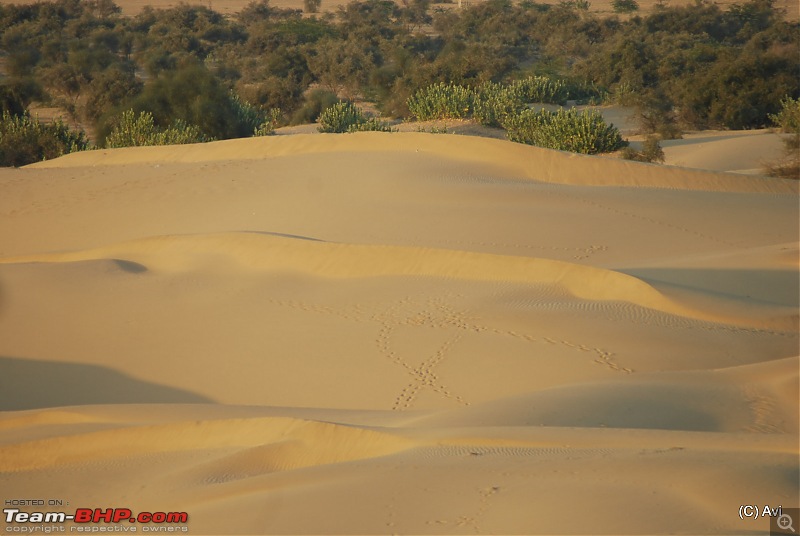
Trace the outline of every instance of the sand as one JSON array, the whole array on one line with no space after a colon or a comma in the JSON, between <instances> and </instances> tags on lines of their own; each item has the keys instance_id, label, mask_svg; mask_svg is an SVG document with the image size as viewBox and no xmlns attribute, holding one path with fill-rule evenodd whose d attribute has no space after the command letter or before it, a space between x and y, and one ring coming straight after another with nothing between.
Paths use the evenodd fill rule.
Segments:
<instances>
[{"instance_id":1,"label":"sand","mask_svg":"<svg viewBox=\"0 0 800 536\"><path fill-rule=\"evenodd\" d=\"M135 511L187 512L189 534L768 534L767 519L740 519L741 505L798 507L798 183L694 168L724 163L739 171L753 168L735 139L709 146L707 138L679 140L667 150L691 167L661 166L561 153L481 137L412 133L296 134L182 146L89 151L18 169L0 169L0 483L3 500L64 500L64 506L20 506L21 511L73 511L77 508L129 508ZM121 523L110 528L141 528L145 525Z\"/></svg>"}]
</instances>

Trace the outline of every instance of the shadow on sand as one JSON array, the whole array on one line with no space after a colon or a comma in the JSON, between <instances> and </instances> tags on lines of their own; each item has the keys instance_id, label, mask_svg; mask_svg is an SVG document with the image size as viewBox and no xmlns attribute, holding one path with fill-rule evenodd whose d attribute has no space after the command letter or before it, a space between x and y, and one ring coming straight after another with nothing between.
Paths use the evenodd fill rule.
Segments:
<instances>
[{"instance_id":1,"label":"shadow on sand","mask_svg":"<svg viewBox=\"0 0 800 536\"><path fill-rule=\"evenodd\" d=\"M151 403L214 403L209 398L187 391L136 379L103 366L6 357L0 357L0 411L24 410L77 405Z\"/></svg>"}]
</instances>

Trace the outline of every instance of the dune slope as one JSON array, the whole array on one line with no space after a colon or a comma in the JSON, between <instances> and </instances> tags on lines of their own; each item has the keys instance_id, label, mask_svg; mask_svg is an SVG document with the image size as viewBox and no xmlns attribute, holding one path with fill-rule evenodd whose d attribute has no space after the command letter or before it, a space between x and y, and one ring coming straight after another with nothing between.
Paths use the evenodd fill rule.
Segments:
<instances>
[{"instance_id":1,"label":"dune slope","mask_svg":"<svg viewBox=\"0 0 800 536\"><path fill-rule=\"evenodd\" d=\"M174 147L138 148L80 153L18 170L0 170L0 484L18 499L58 498L74 506L188 513L190 531L199 534L749 534L769 532L767 520L739 518L742 504L798 505L798 204L796 183L571 155L494 140L413 133L354 135L283 136Z\"/></svg>"}]
</instances>

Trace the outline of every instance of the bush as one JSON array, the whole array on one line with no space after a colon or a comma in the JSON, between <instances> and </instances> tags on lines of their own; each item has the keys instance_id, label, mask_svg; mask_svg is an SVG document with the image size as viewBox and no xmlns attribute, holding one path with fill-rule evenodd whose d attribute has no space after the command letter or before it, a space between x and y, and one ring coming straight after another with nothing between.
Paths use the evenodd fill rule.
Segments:
<instances>
[{"instance_id":1,"label":"bush","mask_svg":"<svg viewBox=\"0 0 800 536\"><path fill-rule=\"evenodd\" d=\"M350 126L347 131L348 133L366 131L391 132L395 131L385 122L373 117L368 117L362 121Z\"/></svg>"},{"instance_id":2,"label":"bush","mask_svg":"<svg viewBox=\"0 0 800 536\"><path fill-rule=\"evenodd\" d=\"M155 125L153 115L148 112L139 112L138 117L132 109L122 113L117 119L111 133L105 140L105 147L114 148L137 146L174 145L205 142L210 140L204 137L197 126L187 124L179 119L173 125L165 129L160 128Z\"/></svg>"},{"instance_id":3,"label":"bush","mask_svg":"<svg viewBox=\"0 0 800 536\"><path fill-rule=\"evenodd\" d=\"M265 136L274 134L276 127L280 124L282 117L281 110L276 108L268 110L267 116L264 120L263 123L254 129L253 136L256 137Z\"/></svg>"},{"instance_id":4,"label":"bush","mask_svg":"<svg viewBox=\"0 0 800 536\"><path fill-rule=\"evenodd\" d=\"M524 103L530 103L565 104L569 96L568 88L566 83L560 80L556 80L543 76L532 76L515 82L511 84L511 89Z\"/></svg>"},{"instance_id":5,"label":"bush","mask_svg":"<svg viewBox=\"0 0 800 536\"><path fill-rule=\"evenodd\" d=\"M388 125L374 118L367 118L359 108L349 102L339 102L324 110L319 118L320 124L318 128L319 132L326 133L340 133L362 131L381 131L388 132L392 130Z\"/></svg>"},{"instance_id":6,"label":"bush","mask_svg":"<svg viewBox=\"0 0 800 536\"><path fill-rule=\"evenodd\" d=\"M781 109L779 113L769 115L770 120L784 132L791 135L783 139L784 149L784 155L782 159L766 165L766 173L771 176L783 178L800 179L800 99L794 99L787 97L781 101Z\"/></svg>"},{"instance_id":7,"label":"bush","mask_svg":"<svg viewBox=\"0 0 800 536\"><path fill-rule=\"evenodd\" d=\"M490 82L482 84L475 92L473 103L473 117L484 126L500 127L506 119L521 112L525 107L520 92L516 90L516 86L506 86Z\"/></svg>"},{"instance_id":8,"label":"bush","mask_svg":"<svg viewBox=\"0 0 800 536\"><path fill-rule=\"evenodd\" d=\"M455 84L438 83L416 91L408 100L408 109L412 115L421 121L440 119L456 119L468 117L471 113L474 95L471 89Z\"/></svg>"},{"instance_id":9,"label":"bush","mask_svg":"<svg viewBox=\"0 0 800 536\"><path fill-rule=\"evenodd\" d=\"M86 149L88 145L88 141L83 131L75 131L68 128L60 119L51 124L43 124L36 118L32 118L27 112L21 115L13 115L4 110L0 119L0 166L21 166L48 159L56 158L65 154Z\"/></svg>"},{"instance_id":10,"label":"bush","mask_svg":"<svg viewBox=\"0 0 800 536\"><path fill-rule=\"evenodd\" d=\"M785 97L781 102L781 110L776 114L770 114L769 119L784 132L800 135L800 99L794 99L790 97Z\"/></svg>"},{"instance_id":11,"label":"bush","mask_svg":"<svg viewBox=\"0 0 800 536\"><path fill-rule=\"evenodd\" d=\"M167 127L181 121L186 125L195 125L205 138L224 139L245 137L251 135L253 131L263 120L258 118L258 113L228 90L203 64L190 61L174 71L163 73L146 84L143 91L125 107L138 112L146 112L152 114L155 124L162 127ZM101 133L101 138L110 131L108 124L101 124L98 129Z\"/></svg>"},{"instance_id":12,"label":"bush","mask_svg":"<svg viewBox=\"0 0 800 536\"><path fill-rule=\"evenodd\" d=\"M351 102L339 102L321 112L319 119L320 125L318 128L319 132L326 133L342 133L347 132L350 127L355 125L364 120L363 114Z\"/></svg>"},{"instance_id":13,"label":"bush","mask_svg":"<svg viewBox=\"0 0 800 536\"><path fill-rule=\"evenodd\" d=\"M641 151L637 151L630 147L625 147L622 153L624 159L650 163L654 162L663 163L665 160L665 155L657 137L653 136L648 136L645 140Z\"/></svg>"},{"instance_id":14,"label":"bush","mask_svg":"<svg viewBox=\"0 0 800 536\"><path fill-rule=\"evenodd\" d=\"M249 132L253 132L262 126L267 119L265 113L260 109L252 105L248 102L240 98L236 92L230 90L230 100L237 123L244 125Z\"/></svg>"},{"instance_id":15,"label":"bush","mask_svg":"<svg viewBox=\"0 0 800 536\"><path fill-rule=\"evenodd\" d=\"M315 122L319 117L322 111L339 102L337 96L333 92L323 89L315 89L308 94L305 104L298 110L294 114L291 119L291 124L305 124Z\"/></svg>"},{"instance_id":16,"label":"bush","mask_svg":"<svg viewBox=\"0 0 800 536\"><path fill-rule=\"evenodd\" d=\"M303 0L304 9L306 13L317 13L321 5L321 0Z\"/></svg>"},{"instance_id":17,"label":"bush","mask_svg":"<svg viewBox=\"0 0 800 536\"><path fill-rule=\"evenodd\" d=\"M508 119L504 125L509 140L541 147L586 154L595 154L615 151L625 145L616 127L606 124L601 114L595 110L587 110L580 112L574 109L568 110L561 109L557 112L526 110L519 114Z\"/></svg>"},{"instance_id":18,"label":"bush","mask_svg":"<svg viewBox=\"0 0 800 536\"><path fill-rule=\"evenodd\" d=\"M631 13L639 10L639 5L636 0L612 0L612 6L615 13Z\"/></svg>"}]
</instances>

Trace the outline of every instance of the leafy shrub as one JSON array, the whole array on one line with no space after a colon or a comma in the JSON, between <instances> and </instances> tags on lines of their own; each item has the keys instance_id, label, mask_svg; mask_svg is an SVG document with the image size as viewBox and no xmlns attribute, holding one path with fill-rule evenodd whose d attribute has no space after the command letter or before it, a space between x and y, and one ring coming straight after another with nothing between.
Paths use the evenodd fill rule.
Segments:
<instances>
[{"instance_id":1,"label":"leafy shrub","mask_svg":"<svg viewBox=\"0 0 800 536\"><path fill-rule=\"evenodd\" d=\"M521 96L521 92L517 90L517 86L508 86L490 82L482 84L475 92L473 103L473 117L483 125L497 127L501 126L508 116L520 113L525 107Z\"/></svg>"},{"instance_id":2,"label":"leafy shrub","mask_svg":"<svg viewBox=\"0 0 800 536\"><path fill-rule=\"evenodd\" d=\"M266 114L260 109L246 101L240 98L238 94L230 90L230 100L237 122L245 126L251 132L259 128L266 120Z\"/></svg>"},{"instance_id":3,"label":"leafy shrub","mask_svg":"<svg viewBox=\"0 0 800 536\"><path fill-rule=\"evenodd\" d=\"M531 76L515 82L511 84L511 89L523 102L533 103L564 104L569 96L567 84L563 81L543 76Z\"/></svg>"},{"instance_id":4,"label":"leafy shrub","mask_svg":"<svg viewBox=\"0 0 800 536\"><path fill-rule=\"evenodd\" d=\"M389 126L375 118L369 118L364 115L361 109L349 102L344 101L337 103L323 111L319 118L320 124L318 130L323 133L339 133L363 131L381 131L388 132L392 130Z\"/></svg>"},{"instance_id":5,"label":"leafy shrub","mask_svg":"<svg viewBox=\"0 0 800 536\"><path fill-rule=\"evenodd\" d=\"M323 133L343 133L348 131L350 127L355 125L364 120L364 116L359 109L349 102L339 102L321 112L319 119L320 125L317 129Z\"/></svg>"},{"instance_id":6,"label":"leafy shrub","mask_svg":"<svg viewBox=\"0 0 800 536\"><path fill-rule=\"evenodd\" d=\"M615 13L631 13L639 10L639 5L636 0L612 0L612 6Z\"/></svg>"},{"instance_id":7,"label":"leafy shrub","mask_svg":"<svg viewBox=\"0 0 800 536\"><path fill-rule=\"evenodd\" d=\"M319 117L322 111L339 102L337 96L333 92L323 89L315 89L309 93L303 106L292 115L291 124L305 124L315 122Z\"/></svg>"},{"instance_id":8,"label":"leafy shrub","mask_svg":"<svg viewBox=\"0 0 800 536\"><path fill-rule=\"evenodd\" d=\"M648 136L645 140L641 151L637 151L630 147L625 147L622 152L622 156L624 159L650 163L655 162L663 163L665 160L665 155L657 137L655 136Z\"/></svg>"},{"instance_id":9,"label":"leafy shrub","mask_svg":"<svg viewBox=\"0 0 800 536\"><path fill-rule=\"evenodd\" d=\"M177 120L172 126L162 129L155 125L153 115L148 112L139 112L138 117L132 109L124 112L118 117L110 134L105 141L105 147L112 148L139 146L172 145L204 142L209 140L202 134L197 126L187 124L181 120Z\"/></svg>"},{"instance_id":10,"label":"leafy shrub","mask_svg":"<svg viewBox=\"0 0 800 536\"><path fill-rule=\"evenodd\" d=\"M281 110L276 108L268 110L267 116L262 123L262 124L255 128L253 134L254 137L266 136L274 134L276 127L280 124L282 117Z\"/></svg>"},{"instance_id":11,"label":"leafy shrub","mask_svg":"<svg viewBox=\"0 0 800 536\"><path fill-rule=\"evenodd\" d=\"M800 99L794 99L787 97L781 101L781 109L779 113L769 115L770 120L784 132L791 135L783 139L784 149L783 158L766 165L766 173L771 176L783 178L800 179Z\"/></svg>"},{"instance_id":12,"label":"leafy shrub","mask_svg":"<svg viewBox=\"0 0 800 536\"><path fill-rule=\"evenodd\" d=\"M419 120L423 121L439 119L455 119L468 117L472 109L474 95L471 89L454 84L437 83L416 91L408 100L408 108L411 114Z\"/></svg>"},{"instance_id":13,"label":"leafy shrub","mask_svg":"<svg viewBox=\"0 0 800 536\"><path fill-rule=\"evenodd\" d=\"M321 0L303 0L304 9L306 13L317 13L321 5Z\"/></svg>"},{"instance_id":14,"label":"leafy shrub","mask_svg":"<svg viewBox=\"0 0 800 536\"><path fill-rule=\"evenodd\" d=\"M36 118L32 118L28 112L21 115L13 115L4 110L0 119L0 166L21 166L36 162L61 156L65 154L86 149L88 145L88 141L83 131L75 131L68 128L60 119L51 124L43 124Z\"/></svg>"},{"instance_id":15,"label":"leafy shrub","mask_svg":"<svg viewBox=\"0 0 800 536\"><path fill-rule=\"evenodd\" d=\"M562 109L556 112L526 110L515 116L509 118L504 125L509 140L541 147L586 154L595 154L615 151L625 145L616 127L606 124L601 114L595 110L578 111L573 109L567 110Z\"/></svg>"},{"instance_id":16,"label":"leafy shrub","mask_svg":"<svg viewBox=\"0 0 800 536\"><path fill-rule=\"evenodd\" d=\"M769 118L775 125L780 127L785 132L796 134L800 134L800 99L794 99L790 97L785 97L781 102L781 110L776 114L770 114Z\"/></svg>"},{"instance_id":17,"label":"leafy shrub","mask_svg":"<svg viewBox=\"0 0 800 536\"><path fill-rule=\"evenodd\" d=\"M389 124L374 117L367 117L362 121L350 126L347 131L348 133L367 131L390 132L394 131Z\"/></svg>"},{"instance_id":18,"label":"leafy shrub","mask_svg":"<svg viewBox=\"0 0 800 536\"><path fill-rule=\"evenodd\" d=\"M146 84L142 92L126 107L138 112L146 112L152 114L155 124L163 127L174 124L179 120L188 125L196 125L205 138L226 139L250 136L255 128L261 123L252 109L228 90L202 63L189 61L174 71L163 73ZM109 132L109 124L100 125L101 138Z\"/></svg>"}]
</instances>

